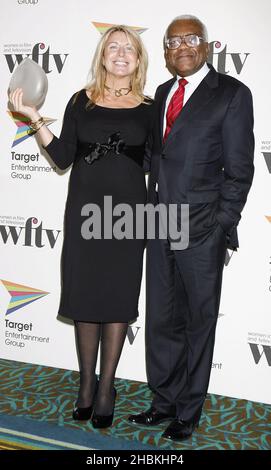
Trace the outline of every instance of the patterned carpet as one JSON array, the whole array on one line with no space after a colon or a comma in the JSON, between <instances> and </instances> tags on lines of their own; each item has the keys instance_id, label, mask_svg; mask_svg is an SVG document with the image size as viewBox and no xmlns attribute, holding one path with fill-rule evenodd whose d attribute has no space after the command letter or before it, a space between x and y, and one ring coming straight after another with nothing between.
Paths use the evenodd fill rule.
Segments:
<instances>
[{"instance_id":1,"label":"patterned carpet","mask_svg":"<svg viewBox=\"0 0 271 470\"><path fill-rule=\"evenodd\" d=\"M199 429L193 435L191 439L180 444L161 438L166 423L153 427L138 427L127 422L127 415L146 409L150 403L151 394L145 383L116 379L117 397L114 422L111 428L103 430L93 429L89 421L81 423L72 420L71 415L79 384L79 376L78 372L4 360L0 358L0 449L95 449L120 450L149 449L238 450L271 450L271 405L219 396L211 394L207 397Z\"/></svg>"}]
</instances>

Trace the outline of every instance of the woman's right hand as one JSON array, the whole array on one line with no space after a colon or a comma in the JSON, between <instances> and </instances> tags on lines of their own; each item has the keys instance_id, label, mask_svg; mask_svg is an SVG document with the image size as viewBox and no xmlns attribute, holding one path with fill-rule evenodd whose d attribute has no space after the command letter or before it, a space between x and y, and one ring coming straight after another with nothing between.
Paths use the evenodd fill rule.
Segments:
<instances>
[{"instance_id":1,"label":"woman's right hand","mask_svg":"<svg viewBox=\"0 0 271 470\"><path fill-rule=\"evenodd\" d=\"M20 87L9 93L9 100L13 106L15 111L16 111L28 117L33 121L39 119L40 115L35 107L36 106L25 106L23 103L23 91Z\"/></svg>"}]
</instances>

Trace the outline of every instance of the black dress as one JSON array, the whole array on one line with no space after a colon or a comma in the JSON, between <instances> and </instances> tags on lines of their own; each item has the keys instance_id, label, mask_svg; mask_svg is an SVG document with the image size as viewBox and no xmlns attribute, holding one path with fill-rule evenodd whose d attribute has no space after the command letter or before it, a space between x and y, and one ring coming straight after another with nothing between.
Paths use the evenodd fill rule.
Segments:
<instances>
[{"instance_id":1,"label":"black dress","mask_svg":"<svg viewBox=\"0 0 271 470\"><path fill-rule=\"evenodd\" d=\"M64 224L64 240L62 254L62 285L60 305L58 314L78 321L95 322L130 322L138 316L138 299L140 290L145 239L110 237L110 218L113 226L125 213L119 212L117 216L109 217L108 209L104 209L104 196L108 196L106 204L110 208L110 196L113 208L118 204L128 204L134 209L137 204L146 204L146 189L143 165L144 152L152 121L153 105L143 103L134 108L126 109L115 109L98 106L86 109L88 98L84 89L79 92L75 101L73 95L66 107L60 138L54 137L50 144L44 147L58 167L64 169L73 163L70 177ZM83 221L89 226L89 233L94 227L88 222L94 213L86 204L96 204L100 209L101 233L102 239L88 238L81 233ZM106 227L103 222L105 215Z\"/></svg>"}]
</instances>

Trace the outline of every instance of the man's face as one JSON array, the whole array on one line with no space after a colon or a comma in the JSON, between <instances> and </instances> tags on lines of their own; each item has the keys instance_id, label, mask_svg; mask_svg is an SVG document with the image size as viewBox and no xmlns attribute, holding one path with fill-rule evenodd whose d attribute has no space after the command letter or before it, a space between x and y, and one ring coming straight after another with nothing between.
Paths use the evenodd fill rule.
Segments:
<instances>
[{"instance_id":1,"label":"man's face","mask_svg":"<svg viewBox=\"0 0 271 470\"><path fill-rule=\"evenodd\" d=\"M208 52L208 43L204 42L200 42L200 45L195 47L189 47L184 42L176 49L171 49L166 48L165 56L169 70L174 71L181 77L186 77L193 74L198 71L207 60ZM200 25L196 22L192 20L178 20L169 27L167 38L170 38L178 36L184 36L190 34L195 34L202 38L202 31Z\"/></svg>"}]
</instances>

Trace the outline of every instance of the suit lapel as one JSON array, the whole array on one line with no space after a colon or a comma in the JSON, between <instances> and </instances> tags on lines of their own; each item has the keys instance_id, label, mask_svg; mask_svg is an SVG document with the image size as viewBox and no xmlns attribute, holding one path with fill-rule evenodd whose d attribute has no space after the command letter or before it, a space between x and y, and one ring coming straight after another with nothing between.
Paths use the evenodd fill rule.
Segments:
<instances>
[{"instance_id":1,"label":"suit lapel","mask_svg":"<svg viewBox=\"0 0 271 470\"><path fill-rule=\"evenodd\" d=\"M165 83L163 86L163 88L160 92L160 96L157 101L159 112L159 136L160 142L162 145L163 137L163 127L164 117L166 102L169 92L174 83L176 79L177 78L173 78Z\"/></svg>"},{"instance_id":2,"label":"suit lapel","mask_svg":"<svg viewBox=\"0 0 271 470\"><path fill-rule=\"evenodd\" d=\"M165 145L169 142L172 137L178 132L180 132L187 122L191 120L214 96L214 90L218 85L218 74L212 66L209 66L210 70L209 72L196 89L184 106L179 115L176 119L168 136Z\"/></svg>"}]
</instances>

